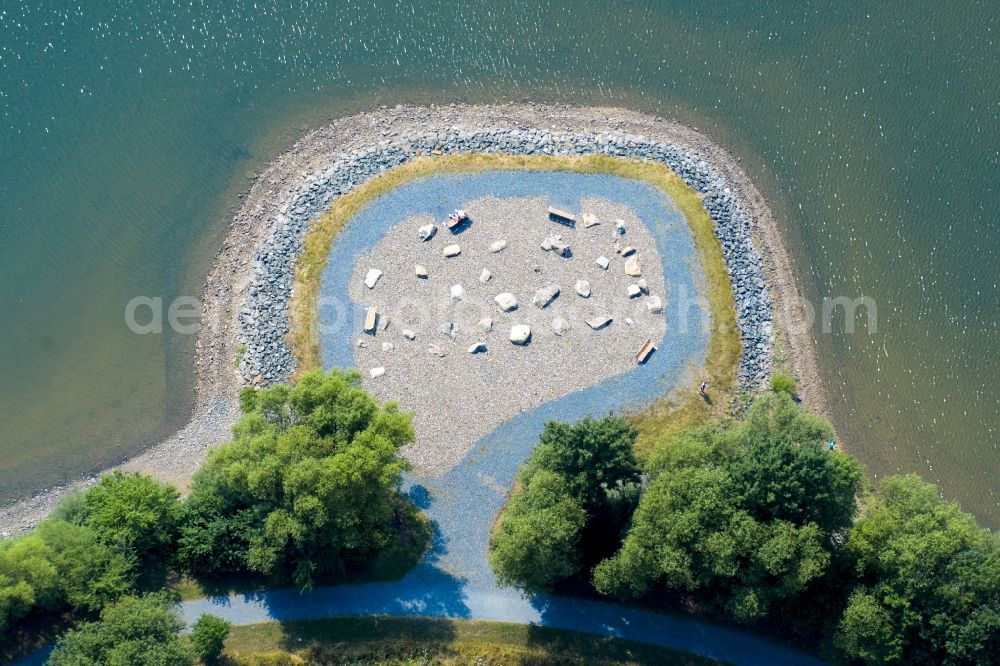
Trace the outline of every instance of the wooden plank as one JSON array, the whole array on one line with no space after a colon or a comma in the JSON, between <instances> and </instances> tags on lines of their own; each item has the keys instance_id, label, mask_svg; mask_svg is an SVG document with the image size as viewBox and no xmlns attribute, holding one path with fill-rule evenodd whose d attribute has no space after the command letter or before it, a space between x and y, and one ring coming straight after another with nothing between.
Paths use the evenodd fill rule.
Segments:
<instances>
[{"instance_id":1,"label":"wooden plank","mask_svg":"<svg viewBox=\"0 0 1000 666\"><path fill-rule=\"evenodd\" d=\"M657 348L652 344L651 339L647 339L635 355L636 362L643 365Z\"/></svg>"},{"instance_id":2,"label":"wooden plank","mask_svg":"<svg viewBox=\"0 0 1000 666\"><path fill-rule=\"evenodd\" d=\"M373 306L367 309L364 327L364 331L370 333L374 333L376 328L377 314L376 308Z\"/></svg>"},{"instance_id":3,"label":"wooden plank","mask_svg":"<svg viewBox=\"0 0 1000 666\"><path fill-rule=\"evenodd\" d=\"M577 218L573 214L567 211L550 206L548 208L548 214L550 217L569 222L575 224Z\"/></svg>"}]
</instances>

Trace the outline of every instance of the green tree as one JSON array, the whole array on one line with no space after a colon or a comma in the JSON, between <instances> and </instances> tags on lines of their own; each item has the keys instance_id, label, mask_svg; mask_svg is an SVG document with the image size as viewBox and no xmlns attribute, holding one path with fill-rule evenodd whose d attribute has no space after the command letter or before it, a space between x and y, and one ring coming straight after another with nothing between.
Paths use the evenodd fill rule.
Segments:
<instances>
[{"instance_id":1,"label":"green tree","mask_svg":"<svg viewBox=\"0 0 1000 666\"><path fill-rule=\"evenodd\" d=\"M229 633L231 626L229 622L219 617L208 614L202 614L193 626L191 634L191 643L197 656L206 664L212 664L218 661L222 653L225 641Z\"/></svg>"},{"instance_id":2,"label":"green tree","mask_svg":"<svg viewBox=\"0 0 1000 666\"><path fill-rule=\"evenodd\" d=\"M609 416L602 419L585 418L573 424L550 421L545 424L539 443L526 466L530 469L544 469L554 472L565 481L567 491L581 502L589 514L606 508L608 491L622 485L638 480L639 470L634 457L633 449L638 432L630 422L620 417Z\"/></svg>"},{"instance_id":3,"label":"green tree","mask_svg":"<svg viewBox=\"0 0 1000 666\"><path fill-rule=\"evenodd\" d=\"M164 559L172 553L176 539L182 509L176 488L158 483L150 477L137 474L127 475L116 471L103 477L98 484L84 493L82 501L74 500L70 508L64 510L70 520L93 530L101 541L117 549L122 553L134 555L140 563Z\"/></svg>"},{"instance_id":4,"label":"green tree","mask_svg":"<svg viewBox=\"0 0 1000 666\"><path fill-rule=\"evenodd\" d=\"M381 406L359 387L356 372L306 373L296 385L244 391L240 401L246 413L234 429L235 440L212 451L206 464L195 476L181 534L178 561L194 574L238 570L278 576L288 574L301 587L310 587L317 576L341 572L352 563L364 561L391 542L393 535L390 525L405 462L397 455L400 447L414 439L410 414L399 413L394 403Z\"/></svg>"},{"instance_id":5,"label":"green tree","mask_svg":"<svg viewBox=\"0 0 1000 666\"><path fill-rule=\"evenodd\" d=\"M73 608L89 612L98 611L109 603L132 591L134 587L134 563L132 559L100 541L93 530L61 520L50 520L40 524L36 531L49 547L49 560L56 569L63 598Z\"/></svg>"},{"instance_id":6,"label":"green tree","mask_svg":"<svg viewBox=\"0 0 1000 666\"><path fill-rule=\"evenodd\" d=\"M21 537L0 541L0 632L37 609L49 611L57 609L63 604L63 599L58 570L51 561L52 551L46 542L35 532Z\"/></svg>"},{"instance_id":7,"label":"green tree","mask_svg":"<svg viewBox=\"0 0 1000 666\"><path fill-rule=\"evenodd\" d=\"M996 537L979 526L955 504L943 501L934 486L913 475L886 478L848 537L848 549L856 560L860 585L850 599L840 622L838 641L848 655L872 663L954 664L989 664L1000 651L1000 545Z\"/></svg>"},{"instance_id":8,"label":"green tree","mask_svg":"<svg viewBox=\"0 0 1000 666\"><path fill-rule=\"evenodd\" d=\"M548 590L556 583L576 573L579 565L577 542L586 519L586 514L579 501L570 494L562 477L548 470L540 470L531 476L524 489L511 499L490 542L490 562L501 584L510 585L518 584L529 592Z\"/></svg>"},{"instance_id":9,"label":"green tree","mask_svg":"<svg viewBox=\"0 0 1000 666\"><path fill-rule=\"evenodd\" d=\"M180 633L184 626L180 613L169 596L162 594L152 594L141 597L129 596L104 609L98 621L84 623L64 634L59 640L47 663L51 666L192 666L194 659L181 640Z\"/></svg>"}]
</instances>

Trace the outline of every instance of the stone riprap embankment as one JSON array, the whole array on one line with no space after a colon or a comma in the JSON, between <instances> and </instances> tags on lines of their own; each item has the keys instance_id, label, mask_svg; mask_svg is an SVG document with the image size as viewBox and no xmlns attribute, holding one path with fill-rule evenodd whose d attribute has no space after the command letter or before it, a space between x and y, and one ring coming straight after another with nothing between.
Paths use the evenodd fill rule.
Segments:
<instances>
[{"instance_id":1,"label":"stone riprap embankment","mask_svg":"<svg viewBox=\"0 0 1000 666\"><path fill-rule=\"evenodd\" d=\"M664 164L702 195L722 246L732 283L743 349L738 377L741 389L749 390L760 386L769 376L773 330L772 303L765 280L764 263L752 241L753 221L744 213L725 178L700 154L688 148L622 132L578 132L525 128L469 128L458 126L435 132L415 132L380 146L345 155L322 171L308 173L304 182L270 222L268 241L254 257L252 280L245 305L240 314L244 352L239 368L246 382L267 385L285 380L294 368L293 356L285 338L289 330L288 302L290 298L296 260L302 249L302 239L312 219L330 206L332 201L380 173L420 156L467 153L569 156L599 155L647 159Z\"/></svg>"}]
</instances>

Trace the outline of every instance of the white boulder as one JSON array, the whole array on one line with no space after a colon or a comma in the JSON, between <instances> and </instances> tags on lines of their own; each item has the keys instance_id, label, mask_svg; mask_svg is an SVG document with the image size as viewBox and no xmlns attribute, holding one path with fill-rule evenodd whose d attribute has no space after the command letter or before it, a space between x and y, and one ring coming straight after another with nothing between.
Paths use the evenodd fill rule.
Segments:
<instances>
[{"instance_id":1,"label":"white boulder","mask_svg":"<svg viewBox=\"0 0 1000 666\"><path fill-rule=\"evenodd\" d=\"M531 330L529 325L516 325L511 328L510 335L510 341L515 344L520 345L525 345L530 341L531 335Z\"/></svg>"},{"instance_id":2,"label":"white boulder","mask_svg":"<svg viewBox=\"0 0 1000 666\"><path fill-rule=\"evenodd\" d=\"M556 285L548 285L537 290L532 301L534 305L540 308L545 308L560 294L560 288Z\"/></svg>"},{"instance_id":3,"label":"white boulder","mask_svg":"<svg viewBox=\"0 0 1000 666\"><path fill-rule=\"evenodd\" d=\"M558 317L553 320L552 325L553 330L557 336L561 336L565 335L569 331L570 327L569 322L565 319L561 317Z\"/></svg>"},{"instance_id":4,"label":"white boulder","mask_svg":"<svg viewBox=\"0 0 1000 666\"><path fill-rule=\"evenodd\" d=\"M487 346L482 342L477 342L468 348L468 353L473 354L479 354L487 352Z\"/></svg>"},{"instance_id":5,"label":"white boulder","mask_svg":"<svg viewBox=\"0 0 1000 666\"><path fill-rule=\"evenodd\" d=\"M518 307L516 297L507 291L496 296L494 300L503 312L510 312L514 310Z\"/></svg>"},{"instance_id":6,"label":"white boulder","mask_svg":"<svg viewBox=\"0 0 1000 666\"><path fill-rule=\"evenodd\" d=\"M457 244L447 245L443 250L443 256L450 258L457 256L461 254L461 247Z\"/></svg>"},{"instance_id":7,"label":"white boulder","mask_svg":"<svg viewBox=\"0 0 1000 666\"><path fill-rule=\"evenodd\" d=\"M382 271L373 268L369 270L366 276L364 283L369 289L373 289L383 274Z\"/></svg>"},{"instance_id":8,"label":"white boulder","mask_svg":"<svg viewBox=\"0 0 1000 666\"><path fill-rule=\"evenodd\" d=\"M426 267L422 265L418 264L415 267L415 273L418 278L424 279L428 278L428 271Z\"/></svg>"},{"instance_id":9,"label":"white boulder","mask_svg":"<svg viewBox=\"0 0 1000 666\"><path fill-rule=\"evenodd\" d=\"M431 239L436 234L437 228L434 224L426 224L428 225L421 226L418 230L418 236L420 240L425 242Z\"/></svg>"},{"instance_id":10,"label":"white boulder","mask_svg":"<svg viewBox=\"0 0 1000 666\"><path fill-rule=\"evenodd\" d=\"M402 332L403 337L407 339L413 341L416 337L416 333L409 329L404 329Z\"/></svg>"},{"instance_id":11,"label":"white boulder","mask_svg":"<svg viewBox=\"0 0 1000 666\"><path fill-rule=\"evenodd\" d=\"M461 284L455 284L450 289L450 296L453 301L459 301L463 300L464 296L464 289Z\"/></svg>"},{"instance_id":12,"label":"white boulder","mask_svg":"<svg viewBox=\"0 0 1000 666\"><path fill-rule=\"evenodd\" d=\"M480 329L484 334L489 333L493 330L493 320L490 318L483 318L477 324Z\"/></svg>"},{"instance_id":13,"label":"white boulder","mask_svg":"<svg viewBox=\"0 0 1000 666\"><path fill-rule=\"evenodd\" d=\"M591 287L589 281L585 280L577 280L575 286L575 290L578 295L584 298L589 298L592 292Z\"/></svg>"},{"instance_id":14,"label":"white boulder","mask_svg":"<svg viewBox=\"0 0 1000 666\"><path fill-rule=\"evenodd\" d=\"M609 260L605 256L600 256L594 261L601 269L607 270L610 264Z\"/></svg>"},{"instance_id":15,"label":"white boulder","mask_svg":"<svg viewBox=\"0 0 1000 666\"><path fill-rule=\"evenodd\" d=\"M641 276L642 272L637 256L633 255L626 260L624 269L626 274L633 277Z\"/></svg>"},{"instance_id":16,"label":"white boulder","mask_svg":"<svg viewBox=\"0 0 1000 666\"><path fill-rule=\"evenodd\" d=\"M642 292L639 286L635 284L632 284L627 287L627 294L629 298L635 298L641 295Z\"/></svg>"},{"instance_id":17,"label":"white boulder","mask_svg":"<svg viewBox=\"0 0 1000 666\"><path fill-rule=\"evenodd\" d=\"M663 305L661 300L659 296L651 296L645 303L647 309L650 314L661 314L663 311Z\"/></svg>"},{"instance_id":18,"label":"white boulder","mask_svg":"<svg viewBox=\"0 0 1000 666\"><path fill-rule=\"evenodd\" d=\"M371 378L377 378L382 376L386 373L386 368L382 366L370 368L369 373Z\"/></svg>"},{"instance_id":19,"label":"white boulder","mask_svg":"<svg viewBox=\"0 0 1000 666\"><path fill-rule=\"evenodd\" d=\"M498 253L507 247L507 240L500 239L492 243L489 247L489 251L493 253Z\"/></svg>"},{"instance_id":20,"label":"white boulder","mask_svg":"<svg viewBox=\"0 0 1000 666\"><path fill-rule=\"evenodd\" d=\"M592 329L599 330L604 328L612 322L612 318L606 315L596 315L587 319L586 322Z\"/></svg>"},{"instance_id":21,"label":"white boulder","mask_svg":"<svg viewBox=\"0 0 1000 666\"><path fill-rule=\"evenodd\" d=\"M479 281L483 284L485 284L492 278L492 274L489 270L484 268L481 273L479 277Z\"/></svg>"}]
</instances>

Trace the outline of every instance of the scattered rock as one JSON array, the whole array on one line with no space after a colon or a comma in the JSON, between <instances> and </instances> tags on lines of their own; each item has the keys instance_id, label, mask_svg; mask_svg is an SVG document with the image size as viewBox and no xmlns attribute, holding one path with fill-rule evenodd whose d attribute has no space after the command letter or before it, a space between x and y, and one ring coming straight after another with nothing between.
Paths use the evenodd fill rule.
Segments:
<instances>
[{"instance_id":1,"label":"scattered rock","mask_svg":"<svg viewBox=\"0 0 1000 666\"><path fill-rule=\"evenodd\" d=\"M636 284L632 284L627 287L627 294L629 298L636 298L642 294L640 287Z\"/></svg>"},{"instance_id":2,"label":"scattered rock","mask_svg":"<svg viewBox=\"0 0 1000 666\"><path fill-rule=\"evenodd\" d=\"M477 325L484 334L490 333L493 329L493 320L490 318L484 318L479 321Z\"/></svg>"},{"instance_id":3,"label":"scattered rock","mask_svg":"<svg viewBox=\"0 0 1000 666\"><path fill-rule=\"evenodd\" d=\"M624 321L624 322L627 326L631 328L635 326L635 321L631 317L627 317Z\"/></svg>"},{"instance_id":4,"label":"scattered rock","mask_svg":"<svg viewBox=\"0 0 1000 666\"><path fill-rule=\"evenodd\" d=\"M489 270L484 268L481 273L479 277L480 283L485 284L492 278L492 274Z\"/></svg>"},{"instance_id":5,"label":"scattered rock","mask_svg":"<svg viewBox=\"0 0 1000 666\"><path fill-rule=\"evenodd\" d=\"M589 228L598 225L599 223L597 216L591 213L585 213L581 215L581 223L584 228Z\"/></svg>"},{"instance_id":6,"label":"scattered rock","mask_svg":"<svg viewBox=\"0 0 1000 666\"><path fill-rule=\"evenodd\" d=\"M428 346L428 350L431 354L436 356L440 358L447 356L448 352L436 344L433 343Z\"/></svg>"},{"instance_id":7,"label":"scattered rock","mask_svg":"<svg viewBox=\"0 0 1000 666\"><path fill-rule=\"evenodd\" d=\"M548 285L537 290L532 301L534 305L540 308L545 308L560 294L560 288L556 285Z\"/></svg>"},{"instance_id":8,"label":"scattered rock","mask_svg":"<svg viewBox=\"0 0 1000 666\"><path fill-rule=\"evenodd\" d=\"M644 294L648 295L650 291L647 281L644 279L639 279L636 283L642 292Z\"/></svg>"},{"instance_id":9,"label":"scattered rock","mask_svg":"<svg viewBox=\"0 0 1000 666\"><path fill-rule=\"evenodd\" d=\"M575 290L578 295L585 298L589 298L591 295L591 287L589 281L585 280L577 280L575 286Z\"/></svg>"},{"instance_id":10,"label":"scattered rock","mask_svg":"<svg viewBox=\"0 0 1000 666\"><path fill-rule=\"evenodd\" d=\"M421 226L418 230L418 236L420 240L425 242L433 238L437 231L437 227L433 224L426 224L428 225Z\"/></svg>"},{"instance_id":11,"label":"scattered rock","mask_svg":"<svg viewBox=\"0 0 1000 666\"><path fill-rule=\"evenodd\" d=\"M367 348L367 341L363 339L358 339L356 342L356 346L359 348Z\"/></svg>"},{"instance_id":12,"label":"scattered rock","mask_svg":"<svg viewBox=\"0 0 1000 666\"><path fill-rule=\"evenodd\" d=\"M452 258L461 254L461 247L457 244L447 245L443 250L443 255L448 258Z\"/></svg>"},{"instance_id":13,"label":"scattered rock","mask_svg":"<svg viewBox=\"0 0 1000 666\"><path fill-rule=\"evenodd\" d=\"M364 283L369 289L373 289L383 274L382 271L373 268L369 270L366 276Z\"/></svg>"},{"instance_id":14,"label":"scattered rock","mask_svg":"<svg viewBox=\"0 0 1000 666\"><path fill-rule=\"evenodd\" d=\"M443 334L453 339L456 335L457 331L455 324L452 322L446 322L442 324L440 329Z\"/></svg>"},{"instance_id":15,"label":"scattered rock","mask_svg":"<svg viewBox=\"0 0 1000 666\"><path fill-rule=\"evenodd\" d=\"M572 253L568 244L563 241L561 235L553 235L546 238L541 244L541 248L546 251L551 251L559 256L570 257Z\"/></svg>"},{"instance_id":16,"label":"scattered rock","mask_svg":"<svg viewBox=\"0 0 1000 666\"><path fill-rule=\"evenodd\" d=\"M553 320L552 325L553 330L557 336L561 336L565 335L569 331L570 327L569 322L565 319L561 317L558 317Z\"/></svg>"},{"instance_id":17,"label":"scattered rock","mask_svg":"<svg viewBox=\"0 0 1000 666\"><path fill-rule=\"evenodd\" d=\"M428 279L428 272L425 266L418 264L415 267L415 273L418 278L424 279Z\"/></svg>"},{"instance_id":18,"label":"scattered rock","mask_svg":"<svg viewBox=\"0 0 1000 666\"><path fill-rule=\"evenodd\" d=\"M478 342L469 347L468 353L473 354L479 354L487 352L487 347L485 343L481 342Z\"/></svg>"},{"instance_id":19,"label":"scattered rock","mask_svg":"<svg viewBox=\"0 0 1000 666\"><path fill-rule=\"evenodd\" d=\"M601 268L605 270L609 269L610 262L605 256L601 256L596 259L595 263Z\"/></svg>"},{"instance_id":20,"label":"scattered rock","mask_svg":"<svg viewBox=\"0 0 1000 666\"><path fill-rule=\"evenodd\" d=\"M489 247L489 251L492 253L498 253L507 247L507 240L500 239L492 243Z\"/></svg>"},{"instance_id":21,"label":"scattered rock","mask_svg":"<svg viewBox=\"0 0 1000 666\"><path fill-rule=\"evenodd\" d=\"M642 272L637 256L633 254L626 260L624 269L626 274L633 277L641 276Z\"/></svg>"},{"instance_id":22,"label":"scattered rock","mask_svg":"<svg viewBox=\"0 0 1000 666\"><path fill-rule=\"evenodd\" d=\"M645 305L647 309L650 314L661 314L663 311L663 305L661 300L659 296L652 296L646 301Z\"/></svg>"},{"instance_id":23,"label":"scattered rock","mask_svg":"<svg viewBox=\"0 0 1000 666\"><path fill-rule=\"evenodd\" d=\"M503 312L510 312L514 310L518 307L516 297L507 291L496 296L494 300Z\"/></svg>"},{"instance_id":24,"label":"scattered rock","mask_svg":"<svg viewBox=\"0 0 1000 666\"><path fill-rule=\"evenodd\" d=\"M407 339L413 341L416 337L416 333L409 329L404 329L402 332L403 337Z\"/></svg>"},{"instance_id":25,"label":"scattered rock","mask_svg":"<svg viewBox=\"0 0 1000 666\"><path fill-rule=\"evenodd\" d=\"M455 284L450 289L450 296L453 301L460 301L464 299L464 289L461 284Z\"/></svg>"},{"instance_id":26,"label":"scattered rock","mask_svg":"<svg viewBox=\"0 0 1000 666\"><path fill-rule=\"evenodd\" d=\"M531 330L529 325L516 325L511 328L510 335L510 341L515 344L520 345L525 345L530 341L531 335Z\"/></svg>"},{"instance_id":27,"label":"scattered rock","mask_svg":"<svg viewBox=\"0 0 1000 666\"><path fill-rule=\"evenodd\" d=\"M586 322L593 330L599 330L604 328L612 322L612 317L605 315L596 315L587 319Z\"/></svg>"},{"instance_id":28,"label":"scattered rock","mask_svg":"<svg viewBox=\"0 0 1000 666\"><path fill-rule=\"evenodd\" d=\"M382 351L385 352L389 352L393 351L394 347L395 346L391 343L387 342L383 342L382 345Z\"/></svg>"},{"instance_id":29,"label":"scattered rock","mask_svg":"<svg viewBox=\"0 0 1000 666\"><path fill-rule=\"evenodd\" d=\"M374 367L369 370L370 378L377 378L382 376L386 373L386 368L382 366Z\"/></svg>"}]
</instances>

